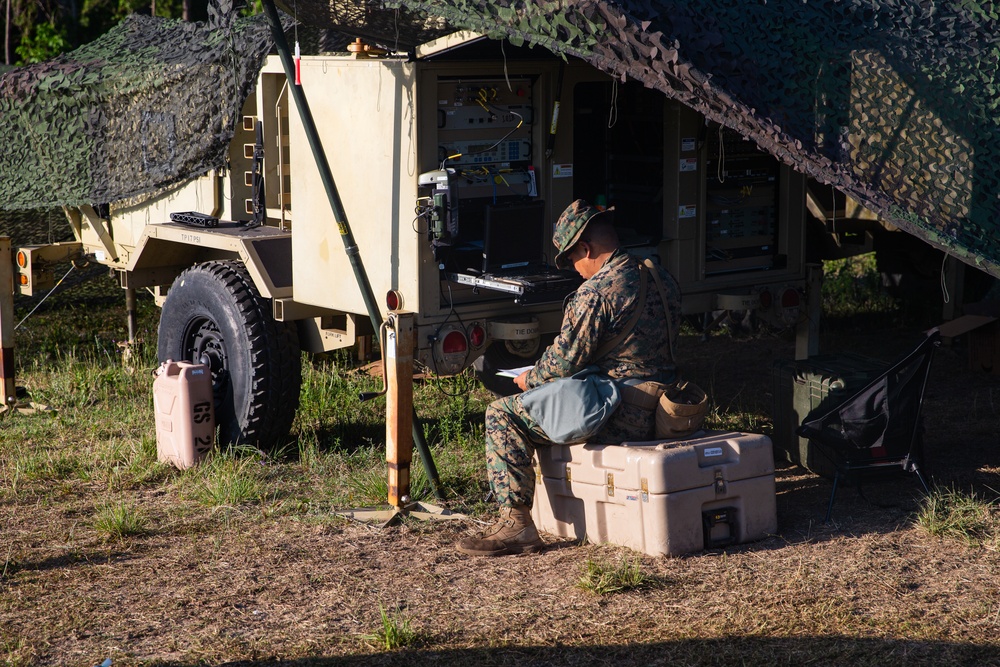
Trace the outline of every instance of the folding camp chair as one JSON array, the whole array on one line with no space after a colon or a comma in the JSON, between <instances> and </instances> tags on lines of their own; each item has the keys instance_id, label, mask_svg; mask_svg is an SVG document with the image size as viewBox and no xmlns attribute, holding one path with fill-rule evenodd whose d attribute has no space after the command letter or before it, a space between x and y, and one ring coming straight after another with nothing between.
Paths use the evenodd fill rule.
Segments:
<instances>
[{"instance_id":1,"label":"folding camp chair","mask_svg":"<svg viewBox=\"0 0 1000 667\"><path fill-rule=\"evenodd\" d=\"M797 431L799 435L809 439L819 452L828 457L837 468L825 520L829 521L840 479L853 475L859 481L863 473L895 467L916 474L926 492L930 492L920 469L922 462L922 429L920 415L924 392L934 349L940 344L940 333L934 328L915 349L836 407L819 416L807 416Z\"/></svg>"}]
</instances>

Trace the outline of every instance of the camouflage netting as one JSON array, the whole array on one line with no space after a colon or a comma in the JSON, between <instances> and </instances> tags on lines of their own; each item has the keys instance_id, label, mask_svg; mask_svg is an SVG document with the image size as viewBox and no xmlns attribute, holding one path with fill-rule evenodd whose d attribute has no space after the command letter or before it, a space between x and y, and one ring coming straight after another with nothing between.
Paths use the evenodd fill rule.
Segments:
<instances>
[{"instance_id":1,"label":"camouflage netting","mask_svg":"<svg viewBox=\"0 0 1000 667\"><path fill-rule=\"evenodd\" d=\"M579 57L617 77L637 79L751 139L776 157L824 183L832 184L893 224L1000 278L1000 21L993 1L835 0L628 0L619 4L589 0L498 2L491 0L387 0L411 10L442 18L453 26L540 45L555 52Z\"/></svg>"},{"instance_id":2,"label":"camouflage netting","mask_svg":"<svg viewBox=\"0 0 1000 667\"><path fill-rule=\"evenodd\" d=\"M382 4L359 0L284 0L283 7L301 22L361 36L401 50L456 29L469 29L584 59L615 77L636 79L734 129L793 167L846 193L901 228L992 274L1000 277L1000 20L993 0L631 0L616 4L594 0L382 0ZM102 63L116 54L120 64L131 62L116 50L90 54L84 48L64 60L0 75L0 114L16 107L18 130L0 124L0 142L16 148L1 157L0 206L38 206L43 202L102 201L192 176L215 164L228 128L247 80L239 76L260 58L249 46L234 59L208 47L222 45L221 33L160 23L155 28L135 19L118 30L119 36L144 27L150 31L134 42L134 51L148 53L147 71L111 74L115 83L94 99L79 83L101 80ZM150 169L135 144L159 113L177 108L176 96L184 94L192 107L228 101L236 106L214 109L190 129L206 138L183 144L208 149L189 162L171 154L170 169L159 158L170 152L154 141ZM22 138L58 114L66 100L80 102L82 135L74 160L67 161L65 147ZM200 98L195 75L188 84L163 62L191 62L189 39L215 55L198 73L210 88ZM30 164L31 177L10 188L5 174L12 165ZM231 37L264 34L260 24L236 23ZM54 91L33 107L32 94L52 89L52 76L62 76ZM134 119L117 128L120 109ZM114 113L102 110L105 98L114 100ZM218 96L219 81L233 88ZM169 150L181 151L179 139ZM107 125L102 136L92 130Z\"/></svg>"},{"instance_id":3,"label":"camouflage netting","mask_svg":"<svg viewBox=\"0 0 1000 667\"><path fill-rule=\"evenodd\" d=\"M215 14L212 26L133 15L97 41L52 61L0 73L0 120L0 208L16 209L112 202L156 190L224 165L225 157L243 102L250 91L271 43L265 18L242 19Z\"/></svg>"},{"instance_id":4,"label":"camouflage netting","mask_svg":"<svg viewBox=\"0 0 1000 667\"><path fill-rule=\"evenodd\" d=\"M355 37L377 42L393 51L404 52L414 47L455 31L443 18L422 12L413 12L398 4L391 8L381 3L355 1L349 2L321 0L275 0L277 6L302 23L331 29Z\"/></svg>"}]
</instances>

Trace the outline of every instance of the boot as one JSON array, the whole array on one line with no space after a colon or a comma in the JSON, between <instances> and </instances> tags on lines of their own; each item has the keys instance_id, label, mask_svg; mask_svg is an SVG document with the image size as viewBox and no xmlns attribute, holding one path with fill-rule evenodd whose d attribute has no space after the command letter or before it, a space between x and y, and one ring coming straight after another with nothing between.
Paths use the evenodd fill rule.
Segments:
<instances>
[{"instance_id":1,"label":"boot","mask_svg":"<svg viewBox=\"0 0 1000 667\"><path fill-rule=\"evenodd\" d=\"M462 553L480 556L495 556L511 554L536 552L542 549L544 545L531 518L529 509L521 504L513 507L502 507L499 519L479 538L466 538L457 543L456 548Z\"/></svg>"}]
</instances>

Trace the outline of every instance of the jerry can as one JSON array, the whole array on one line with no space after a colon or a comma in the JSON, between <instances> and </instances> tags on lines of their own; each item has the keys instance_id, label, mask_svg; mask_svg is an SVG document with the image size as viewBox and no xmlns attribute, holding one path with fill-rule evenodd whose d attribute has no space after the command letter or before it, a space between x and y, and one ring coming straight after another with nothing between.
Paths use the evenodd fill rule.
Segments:
<instances>
[{"instance_id":1,"label":"jerry can","mask_svg":"<svg viewBox=\"0 0 1000 667\"><path fill-rule=\"evenodd\" d=\"M211 372L207 366L183 361L166 360L156 371L153 389L156 435L158 460L184 470L198 463L214 445L215 422Z\"/></svg>"}]
</instances>

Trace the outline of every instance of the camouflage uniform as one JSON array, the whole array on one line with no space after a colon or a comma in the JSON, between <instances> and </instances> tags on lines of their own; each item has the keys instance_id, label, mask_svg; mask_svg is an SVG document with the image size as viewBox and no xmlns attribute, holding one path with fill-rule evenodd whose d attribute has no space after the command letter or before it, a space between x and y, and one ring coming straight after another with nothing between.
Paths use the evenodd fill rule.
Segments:
<instances>
[{"instance_id":1,"label":"camouflage uniform","mask_svg":"<svg viewBox=\"0 0 1000 667\"><path fill-rule=\"evenodd\" d=\"M640 276L639 261L619 248L597 273L585 282L568 301L559 335L527 375L527 387L532 388L555 378L570 376L593 363L616 380L636 379L668 382L674 379L675 367L668 338L667 316L675 337L680 323L680 293L676 280L662 267L657 266L670 306L665 310L652 277L648 276L644 310L632 331L603 358L595 359L595 355L603 343L616 337L625 328L637 305ZM495 400L486 410L487 472L494 493L501 506L532 505L535 482L532 459L536 447L550 445L544 433L523 408L520 394ZM653 413L622 402L608 423L591 442L608 443L651 439L653 430ZM568 245L558 246L565 250L576 242L573 238Z\"/></svg>"}]
</instances>

